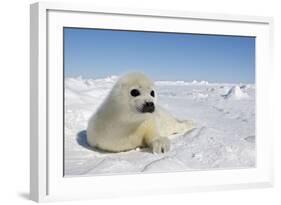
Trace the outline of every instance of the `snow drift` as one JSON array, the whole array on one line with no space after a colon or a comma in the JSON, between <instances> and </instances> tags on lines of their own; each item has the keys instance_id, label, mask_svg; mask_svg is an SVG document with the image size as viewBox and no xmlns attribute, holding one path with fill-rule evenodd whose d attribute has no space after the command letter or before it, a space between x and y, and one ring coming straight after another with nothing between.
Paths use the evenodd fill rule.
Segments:
<instances>
[{"instance_id":1,"label":"snow drift","mask_svg":"<svg viewBox=\"0 0 281 205\"><path fill-rule=\"evenodd\" d=\"M224 97L227 99L234 99L238 100L247 98L249 97L247 93L245 93L241 90L240 86L236 86L238 85L234 86L233 86ZM243 88L247 88L242 86L241 86Z\"/></svg>"}]
</instances>

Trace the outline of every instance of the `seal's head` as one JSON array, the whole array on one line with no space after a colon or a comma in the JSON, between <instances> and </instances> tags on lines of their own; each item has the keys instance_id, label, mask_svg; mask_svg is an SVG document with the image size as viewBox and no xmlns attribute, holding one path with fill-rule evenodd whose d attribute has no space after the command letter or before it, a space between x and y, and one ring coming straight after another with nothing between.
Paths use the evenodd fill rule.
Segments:
<instances>
[{"instance_id":1,"label":"seal's head","mask_svg":"<svg viewBox=\"0 0 281 205\"><path fill-rule=\"evenodd\" d=\"M113 89L115 97L119 102L122 106L126 106L128 109L127 111L135 114L150 115L154 113L156 108L156 94L153 82L145 75L141 73L129 73L129 74L122 76L117 82Z\"/></svg>"}]
</instances>

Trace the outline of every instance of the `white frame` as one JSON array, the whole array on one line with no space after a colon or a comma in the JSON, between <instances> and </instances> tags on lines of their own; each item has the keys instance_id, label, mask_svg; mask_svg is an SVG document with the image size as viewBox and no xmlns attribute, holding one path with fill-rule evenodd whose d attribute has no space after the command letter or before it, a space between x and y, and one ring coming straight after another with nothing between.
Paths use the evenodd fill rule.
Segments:
<instances>
[{"instance_id":1,"label":"white frame","mask_svg":"<svg viewBox=\"0 0 281 205\"><path fill-rule=\"evenodd\" d=\"M238 16L234 15L198 13L178 11L168 11L110 8L98 8L93 5L60 3L40 3L31 4L30 26L31 78L31 91L30 104L31 108L30 171L30 198L35 201L65 200L73 199L107 197L157 193L165 193L243 188L260 187L269 187L273 185L273 162L272 157L273 141L270 127L271 113L267 112L263 107L270 106L269 99L270 80L272 76L272 38L273 19L268 17ZM62 91L61 87L62 73L62 26L83 27L93 27L93 25L100 28L169 31L216 34L237 35L247 35L256 36L257 42L256 58L257 116L256 124L259 143L257 143L257 164L256 168L246 169L200 171L153 174L104 176L66 178L61 175L62 167L62 158L57 156L61 154L62 143L57 136L62 134L59 120L62 115ZM92 17L99 20L94 22ZM181 183L186 179L188 183Z\"/></svg>"}]
</instances>

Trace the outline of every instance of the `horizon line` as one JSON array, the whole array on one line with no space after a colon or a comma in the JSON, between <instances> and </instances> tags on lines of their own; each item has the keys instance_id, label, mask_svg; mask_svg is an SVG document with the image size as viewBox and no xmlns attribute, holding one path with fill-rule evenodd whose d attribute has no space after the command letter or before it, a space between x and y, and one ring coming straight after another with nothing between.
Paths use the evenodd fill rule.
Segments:
<instances>
[{"instance_id":1,"label":"horizon line","mask_svg":"<svg viewBox=\"0 0 281 205\"><path fill-rule=\"evenodd\" d=\"M237 82L233 82L217 81L212 81L201 79L200 80L198 79L187 80L179 79L175 80L167 79L155 79L151 77L150 78L155 82L177 82L192 83L196 83L194 82L195 80L197 84L198 83L206 82L212 84L247 84L255 84L255 82L245 82L241 81ZM118 78L122 76L123 75L113 75L115 74L103 77L86 77L82 75L70 76L68 76L64 75L64 79L67 78L72 78L76 79L80 78L84 80L98 80L115 77Z\"/></svg>"}]
</instances>

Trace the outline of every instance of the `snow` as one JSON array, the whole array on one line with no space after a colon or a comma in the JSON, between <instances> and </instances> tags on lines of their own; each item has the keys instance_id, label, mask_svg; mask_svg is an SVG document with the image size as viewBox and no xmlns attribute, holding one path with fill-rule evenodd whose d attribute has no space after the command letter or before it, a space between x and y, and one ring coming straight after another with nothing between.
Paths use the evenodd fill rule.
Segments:
<instances>
[{"instance_id":1,"label":"snow","mask_svg":"<svg viewBox=\"0 0 281 205\"><path fill-rule=\"evenodd\" d=\"M228 169L237 168L254 167L256 158L255 153L255 86L251 84L227 84L211 83L204 81L195 81L191 82L179 81L159 81L155 82L158 95L158 103L179 119L190 119L196 122L197 126L194 130L184 135L179 135L171 139L171 149L168 153L162 154L152 154L148 148L134 150L118 153L111 153L103 152L88 146L86 140L86 129L88 120L102 102L118 77L116 76L111 76L103 79L84 79L81 77L65 79L65 155L64 169L66 176L83 176L116 174L150 172L161 172L191 170Z\"/></svg>"},{"instance_id":2,"label":"snow","mask_svg":"<svg viewBox=\"0 0 281 205\"><path fill-rule=\"evenodd\" d=\"M201 81L193 80L192 82L178 81L158 81L154 83L157 85L179 85L177 86L184 85L207 85L210 83L206 81Z\"/></svg>"},{"instance_id":3,"label":"snow","mask_svg":"<svg viewBox=\"0 0 281 205\"><path fill-rule=\"evenodd\" d=\"M246 88L246 86L236 86L238 85L234 86L230 89L226 95L224 95L225 98L230 99L230 98L238 100L245 98L248 98L249 97L247 93L245 93L240 89Z\"/></svg>"}]
</instances>

